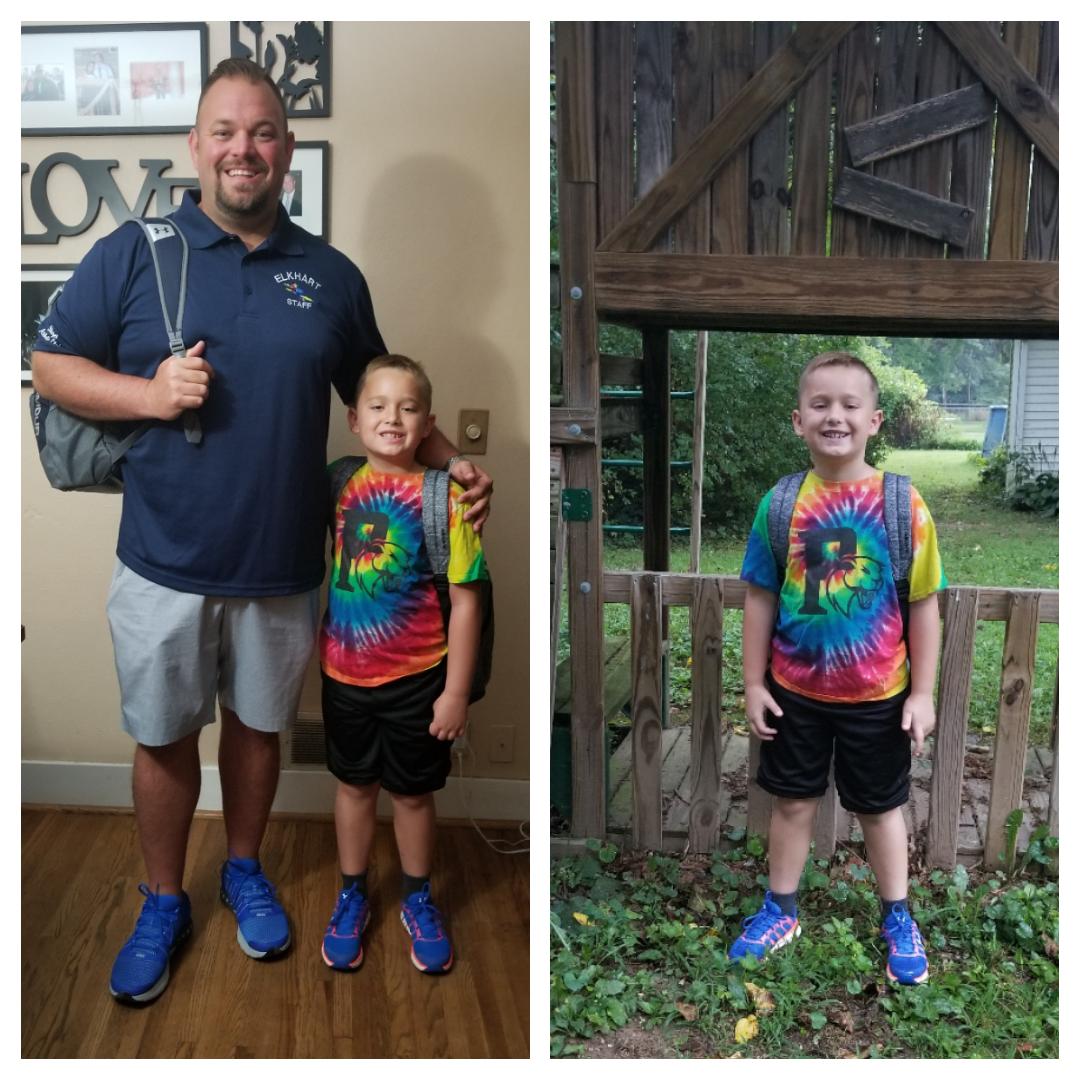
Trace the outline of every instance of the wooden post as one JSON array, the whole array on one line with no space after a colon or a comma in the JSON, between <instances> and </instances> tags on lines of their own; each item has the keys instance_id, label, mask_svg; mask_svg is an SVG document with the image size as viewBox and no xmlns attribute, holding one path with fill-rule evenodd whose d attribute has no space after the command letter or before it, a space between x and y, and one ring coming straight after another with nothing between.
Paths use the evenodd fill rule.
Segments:
<instances>
[{"instance_id":1,"label":"wooden post","mask_svg":"<svg viewBox=\"0 0 1080 1080\"><path fill-rule=\"evenodd\" d=\"M837 842L837 819L840 808L835 785L834 770L830 765L828 788L819 801L815 819L814 836L814 857L831 859L835 853Z\"/></svg>"},{"instance_id":2,"label":"wooden post","mask_svg":"<svg viewBox=\"0 0 1080 1080\"><path fill-rule=\"evenodd\" d=\"M1058 696L1060 663L1055 676L1055 690L1051 722L1051 748L1053 755L1052 778L1049 800L1047 824L1050 834L1054 836L1059 836L1059 719L1058 710L1059 700Z\"/></svg>"},{"instance_id":3,"label":"wooden post","mask_svg":"<svg viewBox=\"0 0 1080 1080\"><path fill-rule=\"evenodd\" d=\"M661 590L659 576L652 574L635 575L632 583L631 616L633 690L632 695L632 741L633 799L632 842L634 849L662 849L661 771L663 739L660 710L661 692Z\"/></svg>"},{"instance_id":4,"label":"wooden post","mask_svg":"<svg viewBox=\"0 0 1080 1080\"><path fill-rule=\"evenodd\" d=\"M566 523L561 514L561 492L564 485L563 451L554 447L550 450L550 515L552 526L551 548L552 562L550 579L551 585L550 637L549 646L550 680L550 710L549 739L552 733L554 716L558 642L560 626L563 577L566 554Z\"/></svg>"},{"instance_id":5,"label":"wooden post","mask_svg":"<svg viewBox=\"0 0 1080 1080\"><path fill-rule=\"evenodd\" d=\"M1005 821L1010 812L1023 805L1023 782L1027 748L1038 619L1038 596L1029 592L1011 593L1004 646L1000 702L994 748L993 770L985 847L984 865L995 870L1005 849Z\"/></svg>"},{"instance_id":6,"label":"wooden post","mask_svg":"<svg viewBox=\"0 0 1080 1080\"><path fill-rule=\"evenodd\" d=\"M930 866L952 869L956 864L968 713L980 590L969 588L951 588L946 591L943 636L943 647L937 705L937 726L934 743L927 841L927 861Z\"/></svg>"},{"instance_id":7,"label":"wooden post","mask_svg":"<svg viewBox=\"0 0 1080 1080\"><path fill-rule=\"evenodd\" d=\"M707 377L708 367L708 331L700 331L697 336L693 430L693 444L689 572L698 574L700 567L702 527L704 447L706 426Z\"/></svg>"},{"instance_id":8,"label":"wooden post","mask_svg":"<svg viewBox=\"0 0 1080 1080\"><path fill-rule=\"evenodd\" d=\"M644 566L646 570L665 571L670 569L671 486L670 481L670 364L668 333L665 329L649 328L643 332L642 409L643 426L644 552Z\"/></svg>"},{"instance_id":9,"label":"wooden post","mask_svg":"<svg viewBox=\"0 0 1080 1080\"><path fill-rule=\"evenodd\" d=\"M749 737L747 788L748 793L747 806L747 835L759 835L767 841L772 807L772 795L757 785L756 775L760 757L761 742L752 732Z\"/></svg>"},{"instance_id":10,"label":"wooden post","mask_svg":"<svg viewBox=\"0 0 1080 1080\"><path fill-rule=\"evenodd\" d=\"M723 648L723 579L714 577L700 577L695 580L691 616L692 638L692 687L691 790L688 826L690 852L710 852L718 846L722 821L720 794L722 763L722 739L721 716Z\"/></svg>"}]
</instances>

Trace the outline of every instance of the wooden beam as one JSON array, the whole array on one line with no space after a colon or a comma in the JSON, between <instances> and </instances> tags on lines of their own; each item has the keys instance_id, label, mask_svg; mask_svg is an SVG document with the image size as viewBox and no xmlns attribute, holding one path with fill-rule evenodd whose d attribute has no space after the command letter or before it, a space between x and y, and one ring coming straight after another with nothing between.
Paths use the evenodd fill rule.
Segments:
<instances>
[{"instance_id":1,"label":"wooden beam","mask_svg":"<svg viewBox=\"0 0 1080 1080\"><path fill-rule=\"evenodd\" d=\"M718 848L723 820L720 801L723 739L721 715L723 652L723 579L702 577L696 581L691 615L692 635L692 673L691 790L688 820L689 846L691 852L706 852Z\"/></svg>"},{"instance_id":2,"label":"wooden beam","mask_svg":"<svg viewBox=\"0 0 1080 1080\"><path fill-rule=\"evenodd\" d=\"M788 40L655 184L627 216L601 243L601 250L645 250L663 233L699 190L715 176L719 169L794 92L813 72L821 61L838 45L853 23L808 23L801 24Z\"/></svg>"},{"instance_id":3,"label":"wooden beam","mask_svg":"<svg viewBox=\"0 0 1080 1080\"><path fill-rule=\"evenodd\" d=\"M970 208L917 191L912 188L845 167L841 172L834 196L834 204L839 207L900 228L909 230L963 247L967 246L974 214Z\"/></svg>"},{"instance_id":4,"label":"wooden beam","mask_svg":"<svg viewBox=\"0 0 1080 1080\"><path fill-rule=\"evenodd\" d=\"M993 24L985 22L937 22L940 28L961 55L1055 170L1059 168L1059 123L1058 110L1048 95L999 38Z\"/></svg>"},{"instance_id":5,"label":"wooden beam","mask_svg":"<svg viewBox=\"0 0 1080 1080\"><path fill-rule=\"evenodd\" d=\"M595 24L597 88L596 105L598 137L598 227L600 236L606 235L632 207L634 177L633 154L633 126L634 60L632 23L599 22Z\"/></svg>"},{"instance_id":6,"label":"wooden beam","mask_svg":"<svg viewBox=\"0 0 1080 1080\"><path fill-rule=\"evenodd\" d=\"M634 577L631 621L633 690L632 697L633 845L635 849L659 849L662 842L662 807L661 770L663 751L661 715L662 681L661 586L659 576L652 574L639 574Z\"/></svg>"},{"instance_id":7,"label":"wooden beam","mask_svg":"<svg viewBox=\"0 0 1080 1080\"><path fill-rule=\"evenodd\" d=\"M670 450L671 412L669 335L664 327L649 327L643 334L643 385L642 408L643 436L643 559L645 570L666 572L670 567L671 487Z\"/></svg>"},{"instance_id":8,"label":"wooden beam","mask_svg":"<svg viewBox=\"0 0 1080 1080\"><path fill-rule=\"evenodd\" d=\"M1026 258L1057 261L1058 255L1058 210L1059 176L1040 156L1036 156L1032 173L1029 216L1026 240ZM1050 21L1042 23L1038 67L1039 81L1056 105L1058 96L1059 50L1059 24Z\"/></svg>"},{"instance_id":9,"label":"wooden beam","mask_svg":"<svg viewBox=\"0 0 1080 1080\"><path fill-rule=\"evenodd\" d=\"M581 446L592 445L597 442L597 423L595 411L587 409L551 408L551 422L550 443L557 446Z\"/></svg>"},{"instance_id":10,"label":"wooden beam","mask_svg":"<svg viewBox=\"0 0 1080 1080\"><path fill-rule=\"evenodd\" d=\"M770 330L779 332L905 334L917 336L1058 337L1058 277L1056 264L1021 261L975 262L934 259L886 259L744 256L691 256L598 252L595 257L595 289L598 309L606 320L634 325L654 324L680 328Z\"/></svg>"},{"instance_id":11,"label":"wooden beam","mask_svg":"<svg viewBox=\"0 0 1080 1080\"><path fill-rule=\"evenodd\" d=\"M993 100L981 85L975 84L846 128L843 133L848 143L853 166L858 166L918 147L979 125L993 117Z\"/></svg>"}]
</instances>

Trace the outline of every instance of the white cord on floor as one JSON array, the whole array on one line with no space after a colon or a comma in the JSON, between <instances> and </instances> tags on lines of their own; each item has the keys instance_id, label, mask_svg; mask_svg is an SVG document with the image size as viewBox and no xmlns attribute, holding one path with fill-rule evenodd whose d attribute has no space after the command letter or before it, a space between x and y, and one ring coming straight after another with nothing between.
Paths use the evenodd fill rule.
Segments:
<instances>
[{"instance_id":1,"label":"white cord on floor","mask_svg":"<svg viewBox=\"0 0 1080 1080\"><path fill-rule=\"evenodd\" d=\"M460 750L456 745L452 753L458 764L458 777L462 784L463 796L470 821L478 834L492 850L499 854L512 855L528 853L530 840L528 829L528 821L522 821L518 829L523 839L518 841L505 840L501 838L490 838L484 834L472 814L470 793L466 784L463 768L464 759L467 754L475 763L475 756L469 743Z\"/></svg>"}]
</instances>

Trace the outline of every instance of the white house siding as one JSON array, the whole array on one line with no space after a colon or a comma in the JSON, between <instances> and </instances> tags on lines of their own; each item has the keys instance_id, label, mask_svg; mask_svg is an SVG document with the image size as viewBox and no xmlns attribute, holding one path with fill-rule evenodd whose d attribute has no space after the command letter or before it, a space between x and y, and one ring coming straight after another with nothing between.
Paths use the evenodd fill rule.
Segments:
<instances>
[{"instance_id":1,"label":"white house siding","mask_svg":"<svg viewBox=\"0 0 1080 1080\"><path fill-rule=\"evenodd\" d=\"M1054 472L1058 472L1059 420L1059 341L1016 341L1012 369L1008 434L1009 449L1022 450L1041 445Z\"/></svg>"}]
</instances>

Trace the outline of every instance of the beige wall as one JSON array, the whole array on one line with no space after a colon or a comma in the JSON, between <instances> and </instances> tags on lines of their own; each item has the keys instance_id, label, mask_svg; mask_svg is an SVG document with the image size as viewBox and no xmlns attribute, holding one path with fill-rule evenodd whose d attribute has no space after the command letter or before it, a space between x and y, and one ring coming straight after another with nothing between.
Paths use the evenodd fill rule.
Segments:
<instances>
[{"instance_id":1,"label":"beige wall","mask_svg":"<svg viewBox=\"0 0 1080 1080\"><path fill-rule=\"evenodd\" d=\"M361 267L370 283L381 332L390 348L419 358L431 372L440 427L455 439L459 409L490 409L491 423L485 464L499 487L495 513L484 535L497 593L499 636L489 696L472 711L470 739L477 755L470 770L476 776L521 779L528 777L528 496L528 24L371 24L335 22L333 29L333 117L293 122L297 140L329 140L331 147L331 242ZM114 496L52 492L38 463L22 390L22 620L27 637L22 646L23 760L128 763L133 745L119 730L118 694L103 606L113 566L120 501ZM86 158L117 158L122 164L114 173L130 206L143 181L138 159L158 156L173 160L172 176L194 176L184 136L23 138L21 159L31 167L61 149ZM90 232L55 245L24 245L22 263L76 263L93 241L116 226L105 208ZM67 169L55 170L49 194L64 221L79 221L84 207L81 185ZM514 760L509 764L490 764L488 754L493 724L514 727ZM335 395L329 455L352 452L343 409ZM210 66L227 55L227 23L211 23ZM300 708L318 710L317 664L312 665ZM24 227L29 234L41 229L28 205L29 177L23 177ZM203 735L203 762L212 761L217 737L214 729Z\"/></svg>"}]
</instances>

